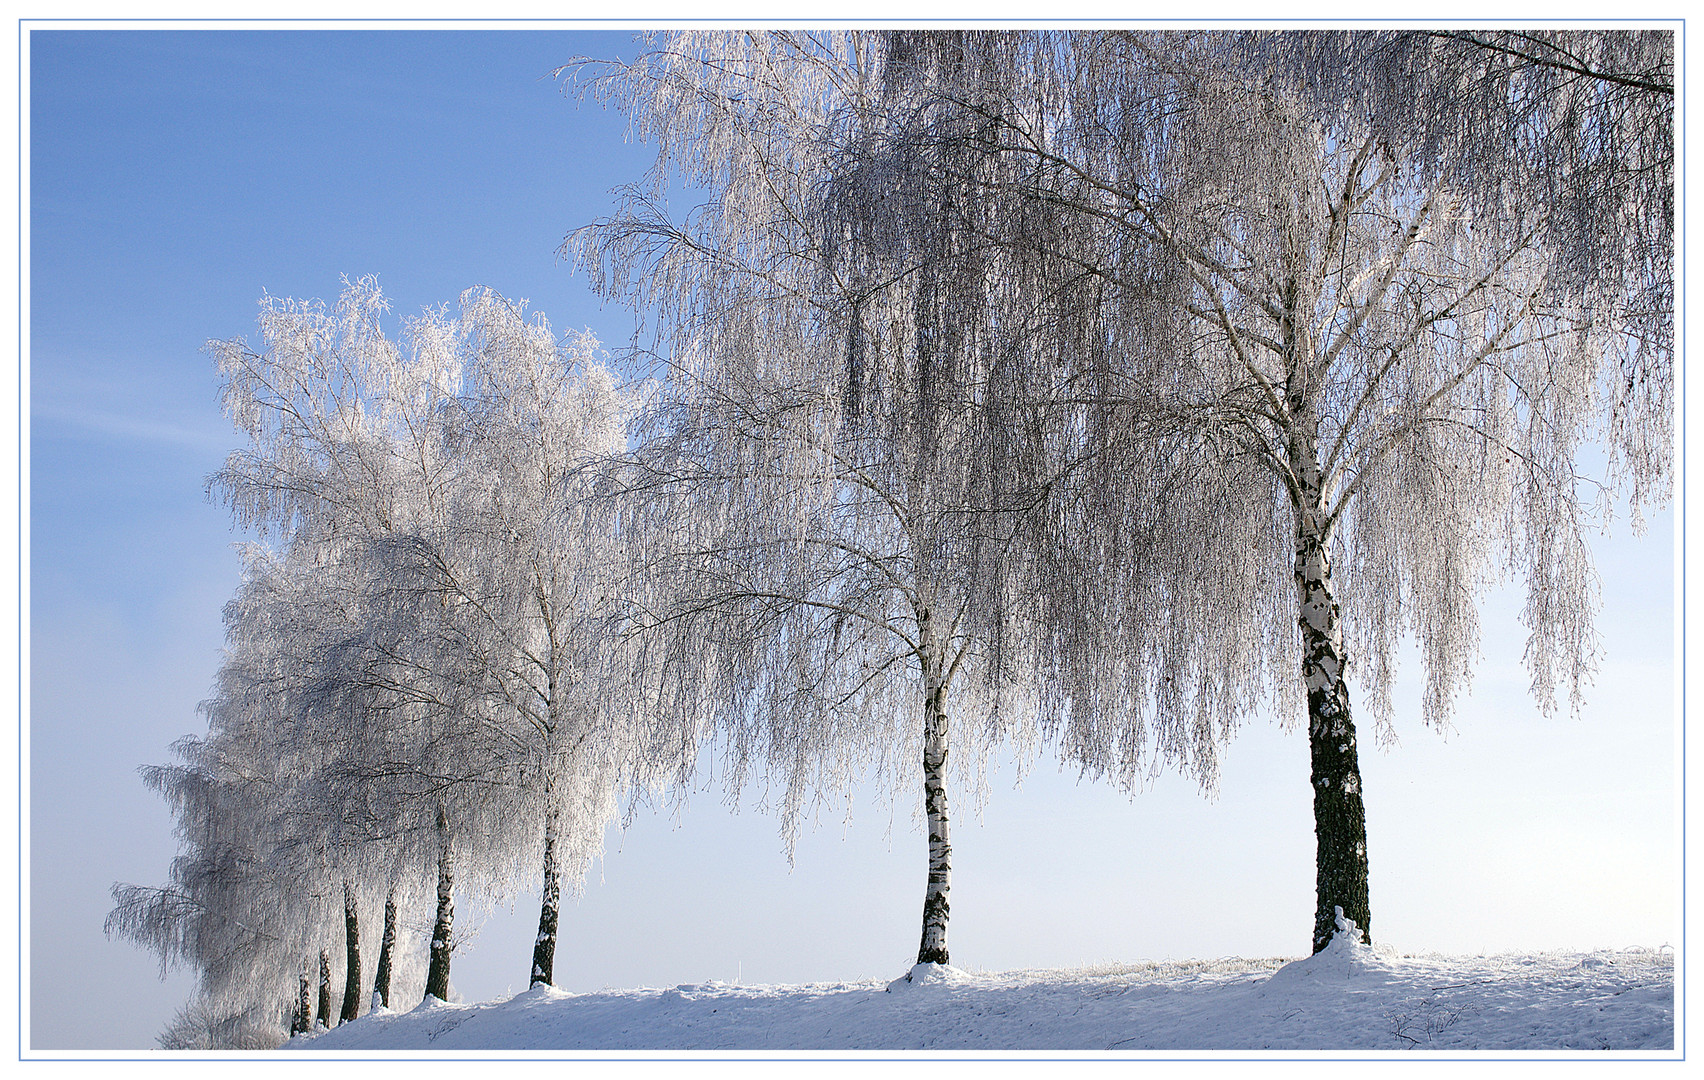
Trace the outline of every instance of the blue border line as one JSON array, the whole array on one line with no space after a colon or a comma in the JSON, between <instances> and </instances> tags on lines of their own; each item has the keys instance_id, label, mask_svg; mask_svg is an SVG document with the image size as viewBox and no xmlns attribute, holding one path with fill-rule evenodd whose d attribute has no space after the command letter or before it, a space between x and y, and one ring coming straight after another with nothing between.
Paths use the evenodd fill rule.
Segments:
<instances>
[{"instance_id":1,"label":"blue border line","mask_svg":"<svg viewBox=\"0 0 1704 1080\"><path fill-rule=\"evenodd\" d=\"M1686 791L1686 685L1687 666L1686 629L1686 405L1683 392L1677 396L1679 465L1675 472L1674 502L1678 511L1680 551L1679 588L1681 620L1679 649L1680 683L1679 705L1680 747L1680 882L1681 886L1680 945L1676 959L1683 961L1686 955L1687 832ZM1685 969L1683 963L1676 975L1674 1039L1682 1061L1686 1060L1684 1023ZM1676 132L1677 149L1682 164L1679 198L1683 221L1686 204L1685 189L1686 135L1685 124L1685 98L1683 94ZM1685 317L1686 300L1683 292L1680 309L1674 315L1681 330L1680 366L1678 370L1683 381L1687 341ZM1680 237L1677 265L1681 281L1685 283L1686 239L1684 233ZM1685 57L1685 23L1683 19L1677 34L1681 47L1679 57Z\"/></svg>"},{"instance_id":2,"label":"blue border line","mask_svg":"<svg viewBox=\"0 0 1704 1080\"><path fill-rule=\"evenodd\" d=\"M970 25L974 24L1132 26L1162 24L1262 26L1273 24L1323 25L1328 23L1395 24L1410 26L1555 26L1560 23L1569 26L1609 23L1629 25L1685 23L1685 19L1650 17L1622 18L1417 19L1394 17L1371 17L1367 19L1287 17L1259 18L1208 17L1197 19L1156 19L1067 17L1040 19L981 17L922 17L879 19L848 17L777 18L773 17L697 17L614 19L562 19L511 17L411 18L394 16L390 17L267 18L261 17L174 17L153 19L80 17L19 17L19 23L102 24L113 29L141 29L143 24L195 25L213 30L236 24L262 24L283 31L282 23L341 24L408 24L427 31L437 27L468 29L463 24L497 25L522 24L542 32L556 30L590 32L602 29L615 33L630 27L676 27L685 23L735 25L843 25L877 29L893 25Z\"/></svg>"},{"instance_id":3,"label":"blue border line","mask_svg":"<svg viewBox=\"0 0 1704 1080\"><path fill-rule=\"evenodd\" d=\"M23 468L24 453L25 405L23 388L27 343L24 338L23 290L27 268L24 261L25 247L22 242L27 208L23 200L25 156L23 114L25 95L24 77L27 36L21 18L17 50L18 71L19 117L17 176L19 194L17 216L19 242L17 255L18 363L17 379L19 476L17 540L19 547L17 582L19 599L17 660L18 680L18 728L16 737L20 779L26 767L23 749L24 719L27 713L23 664L28 618L22 600L25 584L24 534L26 477ZM24 922L20 916L17 934L17 955L20 959L17 976L20 1060L25 1042L22 1017L25 999L24 977ZM22 782L17 785L17 804L19 829L17 907L20 914L25 910L23 890L26 878L22 856L24 848L23 822L25 818Z\"/></svg>"}]
</instances>

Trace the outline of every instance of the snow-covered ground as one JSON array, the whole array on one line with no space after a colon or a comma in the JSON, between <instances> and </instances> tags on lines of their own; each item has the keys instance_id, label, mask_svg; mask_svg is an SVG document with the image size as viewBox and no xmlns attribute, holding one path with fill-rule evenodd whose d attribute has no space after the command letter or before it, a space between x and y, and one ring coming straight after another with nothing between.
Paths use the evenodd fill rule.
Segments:
<instances>
[{"instance_id":1,"label":"snow-covered ground","mask_svg":"<svg viewBox=\"0 0 1704 1080\"><path fill-rule=\"evenodd\" d=\"M380 1010L331 1030L292 1039L285 1049L311 1051L408 1050L447 1053L478 1050L941 1051L1069 1050L1126 1052L1196 1050L1545 1051L1674 1051L1673 951L1665 949L1461 957L1399 954L1340 934L1329 948L1304 960L1230 960L1141 963L1069 970L974 973L928 965L893 983L859 982L766 987L721 983L572 994L541 986L507 1000L468 1006L429 1001L409 1011Z\"/></svg>"}]
</instances>

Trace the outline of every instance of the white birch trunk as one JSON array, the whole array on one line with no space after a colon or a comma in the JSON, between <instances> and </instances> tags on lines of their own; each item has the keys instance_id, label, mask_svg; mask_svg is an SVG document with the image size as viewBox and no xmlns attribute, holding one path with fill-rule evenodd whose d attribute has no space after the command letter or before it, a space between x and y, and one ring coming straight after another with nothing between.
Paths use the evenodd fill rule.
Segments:
<instances>
[{"instance_id":1,"label":"white birch trunk","mask_svg":"<svg viewBox=\"0 0 1704 1080\"><path fill-rule=\"evenodd\" d=\"M384 925L379 956L376 969L373 996L373 1008L388 1007L390 1002L390 989L392 962L395 943L397 910L394 889L387 897L384 912Z\"/></svg>"},{"instance_id":2,"label":"white birch trunk","mask_svg":"<svg viewBox=\"0 0 1704 1080\"><path fill-rule=\"evenodd\" d=\"M330 970L329 951L322 949L319 956L318 1006L315 1025L329 1028L331 1017L330 994Z\"/></svg>"},{"instance_id":3,"label":"white birch trunk","mask_svg":"<svg viewBox=\"0 0 1704 1080\"><path fill-rule=\"evenodd\" d=\"M361 971L358 931L358 918L353 884L345 883L346 979L339 1023L357 1019L359 1010Z\"/></svg>"},{"instance_id":4,"label":"white birch trunk","mask_svg":"<svg viewBox=\"0 0 1704 1080\"><path fill-rule=\"evenodd\" d=\"M559 824L554 802L554 784L547 779L542 895L538 929L532 963L531 984L553 984L553 968L559 917L560 889L560 871L557 855Z\"/></svg>"},{"instance_id":5,"label":"white birch trunk","mask_svg":"<svg viewBox=\"0 0 1704 1080\"><path fill-rule=\"evenodd\" d=\"M924 799L928 836L928 872L922 916L922 931L917 963L949 964L947 933L948 929L951 855L945 774L948 752L948 718L945 708L946 687L936 657L929 614L926 610L919 619L919 627L925 695L924 701L922 754Z\"/></svg>"},{"instance_id":6,"label":"white birch trunk","mask_svg":"<svg viewBox=\"0 0 1704 1080\"><path fill-rule=\"evenodd\" d=\"M1355 923L1371 942L1365 815L1356 736L1345 679L1347 662L1340 623L1340 610L1332 588L1329 535L1316 448L1311 438L1295 437L1291 444L1291 465L1299 483L1300 505L1296 507L1296 558L1294 569L1302 647L1302 677L1306 693L1316 839L1316 908L1312 944L1314 953L1328 946L1336 930L1338 913Z\"/></svg>"},{"instance_id":7,"label":"white birch trunk","mask_svg":"<svg viewBox=\"0 0 1704 1080\"><path fill-rule=\"evenodd\" d=\"M299 975L299 991L296 1011L292 1021L291 1035L311 1032L313 1003L310 987L310 977L305 969Z\"/></svg>"},{"instance_id":8,"label":"white birch trunk","mask_svg":"<svg viewBox=\"0 0 1704 1080\"><path fill-rule=\"evenodd\" d=\"M446 811L441 806L438 811L437 820L440 842L436 916L430 946L429 966L425 994L443 1001L448 1001L451 945L454 914L452 895L454 878L449 823Z\"/></svg>"}]
</instances>

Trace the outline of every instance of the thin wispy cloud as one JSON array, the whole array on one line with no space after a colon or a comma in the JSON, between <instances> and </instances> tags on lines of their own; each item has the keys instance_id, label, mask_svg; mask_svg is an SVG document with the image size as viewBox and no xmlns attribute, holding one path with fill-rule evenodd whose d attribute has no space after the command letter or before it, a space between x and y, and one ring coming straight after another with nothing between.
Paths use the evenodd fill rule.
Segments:
<instances>
[{"instance_id":1,"label":"thin wispy cloud","mask_svg":"<svg viewBox=\"0 0 1704 1080\"><path fill-rule=\"evenodd\" d=\"M231 448L232 438L230 433L157 419L106 411L49 406L44 408L32 408L30 415L32 427L69 428L88 436L119 440L173 445L197 451L219 453Z\"/></svg>"}]
</instances>

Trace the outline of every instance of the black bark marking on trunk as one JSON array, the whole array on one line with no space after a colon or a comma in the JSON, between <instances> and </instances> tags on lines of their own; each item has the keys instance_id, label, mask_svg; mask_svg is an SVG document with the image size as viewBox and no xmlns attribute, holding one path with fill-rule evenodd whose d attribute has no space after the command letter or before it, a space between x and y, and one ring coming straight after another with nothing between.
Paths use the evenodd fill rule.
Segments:
<instances>
[{"instance_id":1,"label":"black bark marking on trunk","mask_svg":"<svg viewBox=\"0 0 1704 1080\"><path fill-rule=\"evenodd\" d=\"M358 931L358 919L355 895L352 884L345 883L346 974L345 987L339 1023L354 1020L359 1016L361 972Z\"/></svg>"},{"instance_id":2,"label":"black bark marking on trunk","mask_svg":"<svg viewBox=\"0 0 1704 1080\"><path fill-rule=\"evenodd\" d=\"M293 1020L291 1030L292 1035L308 1033L312 1028L313 1006L309 975L305 969L300 975L297 1007Z\"/></svg>"},{"instance_id":3,"label":"black bark marking on trunk","mask_svg":"<svg viewBox=\"0 0 1704 1080\"><path fill-rule=\"evenodd\" d=\"M532 961L531 984L553 984L553 966L559 918L560 875L556 857L556 839L553 818L547 824L547 833L544 852L543 885L539 924Z\"/></svg>"},{"instance_id":4,"label":"black bark marking on trunk","mask_svg":"<svg viewBox=\"0 0 1704 1080\"><path fill-rule=\"evenodd\" d=\"M1328 553L1323 538L1305 534L1298 541L1296 573L1303 647L1302 675L1307 692L1311 770L1316 837L1316 910L1312 944L1314 953L1326 947L1336 932L1336 909L1355 923L1370 944L1370 915L1365 815L1356 736L1344 675L1346 663L1339 624L1339 608L1332 593Z\"/></svg>"},{"instance_id":5,"label":"black bark marking on trunk","mask_svg":"<svg viewBox=\"0 0 1704 1080\"><path fill-rule=\"evenodd\" d=\"M440 806L436 821L440 842L438 883L437 892L438 902L430 948L430 955L425 994L443 1001L448 1001L449 991L451 943L454 914L452 895L453 883L453 865L448 817L446 811Z\"/></svg>"},{"instance_id":6,"label":"black bark marking on trunk","mask_svg":"<svg viewBox=\"0 0 1704 1080\"><path fill-rule=\"evenodd\" d=\"M330 994L330 970L329 951L321 949L319 960L319 977L318 1004L316 1022L319 1026L329 1027L331 1015Z\"/></svg>"},{"instance_id":7,"label":"black bark marking on trunk","mask_svg":"<svg viewBox=\"0 0 1704 1080\"><path fill-rule=\"evenodd\" d=\"M923 763L925 804L928 831L929 867L922 916L922 933L917 963L949 964L947 933L948 929L951 855L945 775L948 719L945 710L945 687L931 677L927 684L924 714Z\"/></svg>"},{"instance_id":8,"label":"black bark marking on trunk","mask_svg":"<svg viewBox=\"0 0 1704 1080\"><path fill-rule=\"evenodd\" d=\"M394 891L387 898L384 911L384 926L379 956L375 976L374 993L376 1004L388 1008L390 1004L390 989L393 953L395 941L397 908Z\"/></svg>"}]
</instances>

